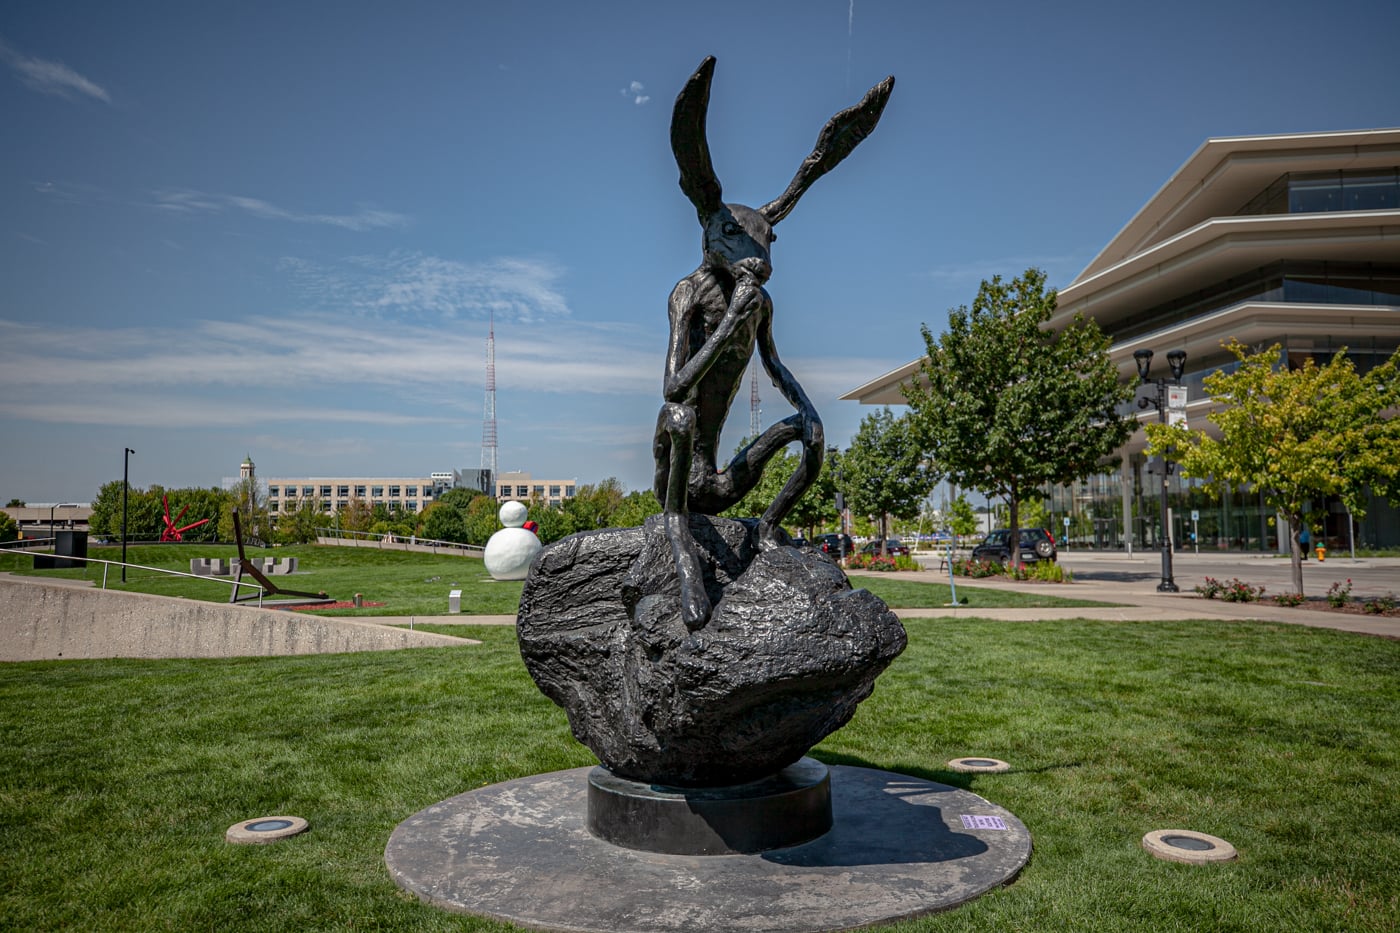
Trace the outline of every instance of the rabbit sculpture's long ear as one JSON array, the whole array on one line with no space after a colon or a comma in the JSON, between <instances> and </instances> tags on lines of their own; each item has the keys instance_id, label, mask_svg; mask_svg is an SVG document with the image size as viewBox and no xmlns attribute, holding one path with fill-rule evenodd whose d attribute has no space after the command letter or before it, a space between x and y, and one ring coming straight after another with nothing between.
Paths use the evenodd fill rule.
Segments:
<instances>
[{"instance_id":1,"label":"rabbit sculpture's long ear","mask_svg":"<svg viewBox=\"0 0 1400 933\"><path fill-rule=\"evenodd\" d=\"M803 193L819 178L840 163L862 141L874 130L893 89L895 79L891 75L872 88L858 104L835 115L820 132L813 151L804 161L784 193L758 210L774 226L789 214Z\"/></svg>"},{"instance_id":2,"label":"rabbit sculpture's long ear","mask_svg":"<svg viewBox=\"0 0 1400 933\"><path fill-rule=\"evenodd\" d=\"M682 190L696 208L702 223L722 207L722 189L712 166L706 135L706 118L711 83L716 59L712 55L703 61L678 95L674 106L671 128L671 143L680 173L679 183Z\"/></svg>"}]
</instances>

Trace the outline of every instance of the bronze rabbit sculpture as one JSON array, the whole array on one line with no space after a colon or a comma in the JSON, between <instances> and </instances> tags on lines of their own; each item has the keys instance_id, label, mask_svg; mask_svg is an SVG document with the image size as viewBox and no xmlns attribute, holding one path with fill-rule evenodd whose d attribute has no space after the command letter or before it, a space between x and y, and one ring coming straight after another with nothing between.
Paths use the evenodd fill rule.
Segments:
<instances>
[{"instance_id":1,"label":"bronze rabbit sculpture","mask_svg":"<svg viewBox=\"0 0 1400 933\"><path fill-rule=\"evenodd\" d=\"M711 613L696 545L689 529L688 512L716 514L739 502L758 482L767 463L778 451L795 442L801 444L800 465L758 521L759 548L777 547L784 518L818 475L824 454L823 423L804 390L779 358L772 334L773 302L763 286L770 276L773 227L786 217L814 181L837 165L874 130L893 88L894 77L884 78L858 104L835 115L820 132L814 150L803 162L785 192L758 209L722 202L722 188L711 163L705 125L715 57L706 57L675 100L671 129L672 148L680 171L680 187L695 207L703 230L703 264L674 287L669 300L670 332L665 366L664 399L654 438L655 492L663 507L663 521L678 571L682 620L691 631L704 627ZM755 437L721 469L718 447L723 424L756 348L770 379L796 411Z\"/></svg>"}]
</instances>

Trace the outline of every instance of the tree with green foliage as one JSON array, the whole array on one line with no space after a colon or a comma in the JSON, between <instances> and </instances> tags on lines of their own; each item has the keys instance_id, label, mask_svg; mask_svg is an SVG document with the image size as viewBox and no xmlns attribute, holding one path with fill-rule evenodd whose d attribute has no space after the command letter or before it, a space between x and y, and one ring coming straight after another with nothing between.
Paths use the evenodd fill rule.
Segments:
<instances>
[{"instance_id":1,"label":"tree with green foliage","mask_svg":"<svg viewBox=\"0 0 1400 933\"><path fill-rule=\"evenodd\" d=\"M184 542L215 541L223 534L226 540L231 540L231 520L228 516L234 499L228 491L216 487L167 489L155 484L148 489L129 488L127 498L127 539L138 541L159 541L164 528L165 498L171 519L179 527L207 518L210 522L182 533ZM123 481L114 480L102 485L93 500L89 528L93 535L114 536L121 535ZM221 532L221 525L228 525L227 530Z\"/></svg>"},{"instance_id":2,"label":"tree with green foliage","mask_svg":"<svg viewBox=\"0 0 1400 933\"><path fill-rule=\"evenodd\" d=\"M731 518L756 518L762 516L802 461L793 448L789 447L775 454L765 466L760 482L736 504L723 512L723 516ZM811 540L817 527L838 517L834 502L835 488L831 465L832 457L826 456L816 479L789 511L787 521L792 528L800 530Z\"/></svg>"},{"instance_id":3,"label":"tree with green foliage","mask_svg":"<svg viewBox=\"0 0 1400 933\"><path fill-rule=\"evenodd\" d=\"M839 521L840 514L835 505L836 488L833 467L834 458L829 454L823 458L822 465L816 478L800 499L792 507L788 515L789 524L800 530L809 541L814 539L819 527ZM785 474L790 476L800 461L795 453L791 453L791 468L784 467Z\"/></svg>"},{"instance_id":4,"label":"tree with green foliage","mask_svg":"<svg viewBox=\"0 0 1400 933\"><path fill-rule=\"evenodd\" d=\"M1236 340L1226 346L1240 363L1233 372L1218 371L1204 378L1205 389L1217 407L1207 417L1216 427L1219 438L1183 425L1147 424L1149 453L1178 461L1182 474L1205 480L1207 489L1218 495L1228 486L1249 484L1261 494L1265 503L1289 521L1293 585L1299 596L1303 594L1301 531L1315 524L1326 496L1337 495L1354 516L1365 516L1367 487L1393 501L1400 499L1400 420L1390 415L1400 403L1400 352L1361 377L1343 350L1321 367L1309 356L1296 369L1280 365L1280 346L1252 354Z\"/></svg>"},{"instance_id":5,"label":"tree with green foliage","mask_svg":"<svg viewBox=\"0 0 1400 933\"><path fill-rule=\"evenodd\" d=\"M219 539L232 542L236 540L231 513L236 507L245 543L266 544L272 540L272 525L263 485L253 477L239 479L228 491L231 500L220 516L218 526Z\"/></svg>"},{"instance_id":6,"label":"tree with green foliage","mask_svg":"<svg viewBox=\"0 0 1400 933\"><path fill-rule=\"evenodd\" d=\"M888 518L909 519L917 516L923 501L940 477L922 450L908 412L896 418L887 407L864 417L849 447L839 458L837 486L844 494L848 506L854 512L869 516L878 523L881 555L887 556Z\"/></svg>"},{"instance_id":7,"label":"tree with green foliage","mask_svg":"<svg viewBox=\"0 0 1400 933\"><path fill-rule=\"evenodd\" d=\"M276 525L276 538L280 543L295 544L308 543L316 541L319 528L329 527L332 522L330 515L325 511L321 502L313 497L304 497L298 500L295 508L285 512L278 517Z\"/></svg>"},{"instance_id":8,"label":"tree with green foliage","mask_svg":"<svg viewBox=\"0 0 1400 933\"><path fill-rule=\"evenodd\" d=\"M336 527L346 531L363 532L367 533L372 523L372 511L368 504L358 496L352 496L345 505L337 510L334 520Z\"/></svg>"},{"instance_id":9,"label":"tree with green foliage","mask_svg":"<svg viewBox=\"0 0 1400 933\"><path fill-rule=\"evenodd\" d=\"M1019 516L1024 527L1033 528L1049 528L1051 517L1047 501L1037 490L1034 495L1021 502L1019 510Z\"/></svg>"},{"instance_id":10,"label":"tree with green foliage","mask_svg":"<svg viewBox=\"0 0 1400 933\"><path fill-rule=\"evenodd\" d=\"M800 460L790 449L783 449L774 454L764 467L758 483L740 500L721 513L722 517L734 519L757 518L764 513L795 470Z\"/></svg>"},{"instance_id":11,"label":"tree with green foliage","mask_svg":"<svg viewBox=\"0 0 1400 933\"><path fill-rule=\"evenodd\" d=\"M949 502L945 518L947 527L957 538L963 538L975 534L979 526L975 510L965 494L959 493L954 499Z\"/></svg>"},{"instance_id":12,"label":"tree with green foliage","mask_svg":"<svg viewBox=\"0 0 1400 933\"><path fill-rule=\"evenodd\" d=\"M202 488L192 487L165 490L171 520L179 527L192 524L202 519L210 519L207 523L182 532L182 541L189 543L218 541L218 530L220 517L232 508L232 498L227 491L216 487ZM183 519L179 517L183 511Z\"/></svg>"},{"instance_id":13,"label":"tree with green foliage","mask_svg":"<svg viewBox=\"0 0 1400 933\"><path fill-rule=\"evenodd\" d=\"M158 541L163 528L161 495L164 491L161 486L153 486L149 491L131 486L127 491L127 539L135 541ZM115 480L102 485L92 503L93 512L89 520L89 529L94 535L117 536L122 533L123 507L123 481Z\"/></svg>"},{"instance_id":14,"label":"tree with green foliage","mask_svg":"<svg viewBox=\"0 0 1400 933\"><path fill-rule=\"evenodd\" d=\"M0 542L7 542L17 540L19 533L19 527L17 521L4 512L0 512Z\"/></svg>"},{"instance_id":15,"label":"tree with green foliage","mask_svg":"<svg viewBox=\"0 0 1400 933\"><path fill-rule=\"evenodd\" d=\"M648 517L661 513L662 507L652 491L633 490L624 496L613 518L613 524L618 527L634 527L643 525Z\"/></svg>"},{"instance_id":16,"label":"tree with green foliage","mask_svg":"<svg viewBox=\"0 0 1400 933\"><path fill-rule=\"evenodd\" d=\"M1053 331L1045 327L1056 309L1056 291L1046 289L1044 272L1031 268L1007 284L998 276L982 283L970 311L964 306L949 311L949 328L936 340L926 325L921 329L927 352L918 378L904 388L925 448L954 484L1004 498L1009 505L1011 540L1018 540L1021 524L1018 504L1035 489L1056 483L1070 483L1113 464L1113 453L1129 438L1136 422L1116 409L1132 398L1132 387L1121 383L1108 354L1109 341L1093 321L1077 314L1063 330Z\"/></svg>"},{"instance_id":17,"label":"tree with green foliage","mask_svg":"<svg viewBox=\"0 0 1400 933\"><path fill-rule=\"evenodd\" d=\"M563 509L570 520L573 533L615 526L614 517L621 507L624 497L623 486L616 477L608 477L596 485L587 484L577 487L575 496L564 502Z\"/></svg>"},{"instance_id":18,"label":"tree with green foliage","mask_svg":"<svg viewBox=\"0 0 1400 933\"><path fill-rule=\"evenodd\" d=\"M119 534L122 511L122 496L123 482L119 479L102 484L91 503L92 511L89 520L89 531L95 535L107 536Z\"/></svg>"},{"instance_id":19,"label":"tree with green foliage","mask_svg":"<svg viewBox=\"0 0 1400 933\"><path fill-rule=\"evenodd\" d=\"M421 536L427 540L467 543L469 539L463 511L451 504L440 499L427 507L422 514Z\"/></svg>"},{"instance_id":20,"label":"tree with green foliage","mask_svg":"<svg viewBox=\"0 0 1400 933\"><path fill-rule=\"evenodd\" d=\"M528 505L527 519L536 523L535 532L543 544L549 544L573 533L572 521L561 507L532 497Z\"/></svg>"},{"instance_id":21,"label":"tree with green foliage","mask_svg":"<svg viewBox=\"0 0 1400 933\"><path fill-rule=\"evenodd\" d=\"M5 508L21 508L26 506L25 501L17 498L11 498L6 504Z\"/></svg>"},{"instance_id":22,"label":"tree with green foliage","mask_svg":"<svg viewBox=\"0 0 1400 933\"><path fill-rule=\"evenodd\" d=\"M500 503L493 498L485 495L471 498L462 514L466 532L466 542L475 545L484 546L492 535L502 527L499 518Z\"/></svg>"},{"instance_id":23,"label":"tree with green foliage","mask_svg":"<svg viewBox=\"0 0 1400 933\"><path fill-rule=\"evenodd\" d=\"M468 487L453 487L445 491L436 498L435 504L447 504L464 512L472 500L485 495L482 491Z\"/></svg>"}]
</instances>

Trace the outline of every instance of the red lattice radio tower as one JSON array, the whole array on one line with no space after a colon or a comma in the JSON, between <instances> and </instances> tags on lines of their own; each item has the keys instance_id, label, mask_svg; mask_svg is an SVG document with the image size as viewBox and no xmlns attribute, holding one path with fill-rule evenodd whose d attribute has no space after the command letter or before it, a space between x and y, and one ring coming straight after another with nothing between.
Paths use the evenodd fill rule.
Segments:
<instances>
[{"instance_id":1,"label":"red lattice radio tower","mask_svg":"<svg viewBox=\"0 0 1400 933\"><path fill-rule=\"evenodd\" d=\"M490 482L494 487L497 473L497 430L494 329L494 311L490 316L486 355L485 397L483 412L483 429L481 463L481 470L489 470Z\"/></svg>"}]
</instances>

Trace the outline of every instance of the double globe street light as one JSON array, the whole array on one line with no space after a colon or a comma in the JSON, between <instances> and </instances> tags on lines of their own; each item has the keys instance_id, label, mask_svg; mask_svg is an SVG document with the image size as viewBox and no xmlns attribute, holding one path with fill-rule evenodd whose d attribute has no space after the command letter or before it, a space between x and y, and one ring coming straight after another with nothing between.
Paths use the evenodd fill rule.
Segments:
<instances>
[{"instance_id":1,"label":"double globe street light","mask_svg":"<svg viewBox=\"0 0 1400 933\"><path fill-rule=\"evenodd\" d=\"M1172 377L1170 384L1166 378L1149 379L1149 372L1154 351L1147 349L1139 349L1133 353L1141 385L1155 385L1156 393L1139 393L1137 404L1140 409L1156 408L1161 424L1169 424L1169 411L1184 411L1185 404L1184 393L1169 393L1169 387L1179 389L1187 355L1184 350L1173 350L1166 354ZM1168 505L1169 477L1175 467L1162 455L1159 459L1161 466L1160 508L1162 561L1161 581L1157 587L1158 592L1175 593L1180 591L1174 580L1172 564L1172 538Z\"/></svg>"}]
</instances>

